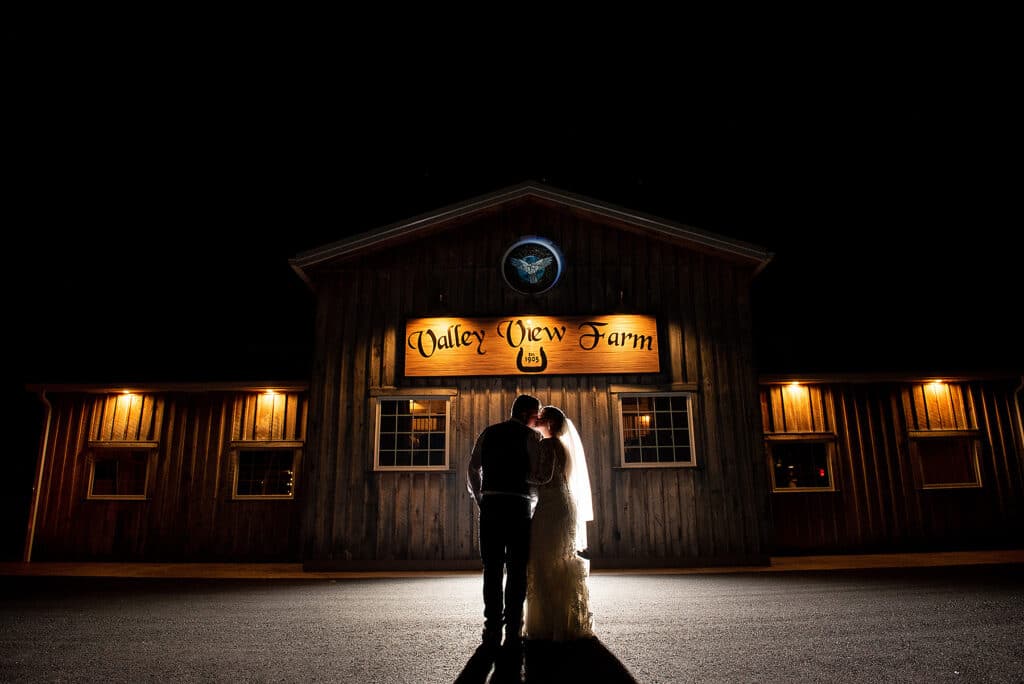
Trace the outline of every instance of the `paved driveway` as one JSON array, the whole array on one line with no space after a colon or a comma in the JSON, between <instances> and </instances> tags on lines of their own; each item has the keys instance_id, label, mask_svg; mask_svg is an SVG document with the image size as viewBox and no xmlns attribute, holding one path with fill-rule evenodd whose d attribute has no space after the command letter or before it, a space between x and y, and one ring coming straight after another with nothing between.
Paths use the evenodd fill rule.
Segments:
<instances>
[{"instance_id":1,"label":"paved driveway","mask_svg":"<svg viewBox=\"0 0 1024 684\"><path fill-rule=\"evenodd\" d=\"M547 672L554 681L723 682L1024 682L1024 573L1019 565L952 568L704 575L594 575L590 581L599 641L531 656L528 681L541 681ZM0 577L0 680L5 682L68 681L203 681L405 683L484 681L473 657L482 616L479 577L464 576L358 580L195 580L59 577Z\"/></svg>"}]
</instances>

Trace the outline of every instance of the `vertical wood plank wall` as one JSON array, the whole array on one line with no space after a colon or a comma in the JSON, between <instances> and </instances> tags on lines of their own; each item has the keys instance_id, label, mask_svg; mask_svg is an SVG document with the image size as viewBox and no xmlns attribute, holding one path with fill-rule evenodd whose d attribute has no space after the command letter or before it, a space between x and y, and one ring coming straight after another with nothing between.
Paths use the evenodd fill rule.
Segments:
<instances>
[{"instance_id":1,"label":"vertical wood plank wall","mask_svg":"<svg viewBox=\"0 0 1024 684\"><path fill-rule=\"evenodd\" d=\"M232 469L229 446L232 441L304 441L308 404L305 392L281 393L273 397L247 392L161 392L133 394L51 394L48 398L53 410L33 547L33 560L296 560L298 553L298 508L296 500L240 501L231 499ZM115 443L120 442L156 442L155 471L146 500L87 500L91 442Z\"/></svg>"},{"instance_id":2,"label":"vertical wood plank wall","mask_svg":"<svg viewBox=\"0 0 1024 684\"><path fill-rule=\"evenodd\" d=\"M752 363L749 291L750 268L605 225L565 209L525 203L498 210L467 224L315 274L318 299L303 518L303 559L308 562L334 561L364 564L410 561L474 563L478 557L477 511L465 488L465 469L476 435L489 424L506 419L515 395L526 391L563 408L579 428L590 462L596 517L589 530L596 565L664 565L760 561L766 558L769 527L766 475L761 461L756 380ZM640 313L658 317L663 372L652 375L591 375L523 377L402 378L405 319L432 315L491 316L527 313L553 315ZM620 469L614 384L647 385L653 390L675 382L698 385L694 412L698 468ZM446 472L378 472L373 470L373 388L450 388L457 391L451 402L450 469ZM498 266L505 249L523 235L543 235L561 246L567 265L561 282L549 293L534 297L517 294L502 281Z\"/></svg>"},{"instance_id":3,"label":"vertical wood plank wall","mask_svg":"<svg viewBox=\"0 0 1024 684\"><path fill-rule=\"evenodd\" d=\"M1021 459L1024 451L1017 423L1012 381L974 381L942 384L881 383L869 384L837 383L800 387L808 393L798 401L785 384L761 387L764 433L804 432L812 415L821 416L822 431L835 433L834 492L783 492L771 495L775 553L813 553L943 549L1019 545L1024 542L1024 484ZM981 442L981 488L924 490L914 483L908 432L920 430L974 430Z\"/></svg>"},{"instance_id":4,"label":"vertical wood plank wall","mask_svg":"<svg viewBox=\"0 0 1024 684\"><path fill-rule=\"evenodd\" d=\"M313 495L302 488L302 474L319 470L301 462L297 501L231 501L231 442L304 439L308 405L302 393L280 394L269 401L251 393L153 393L133 395L71 394L49 396L53 407L33 556L37 560L298 560L298 508ZM775 527L775 542L766 548L773 554L941 549L1021 545L1024 528L1024 451L1010 381L972 381L935 386L920 384L852 383L760 387L763 433L827 433L836 436L835 492L769 494L766 458L757 464L765 473L752 496L772 499L771 513L759 522ZM595 548L611 548L626 529L659 554L638 559L637 563L688 562L684 552L705 537L700 531L716 513L694 496L702 487L695 470L622 472L605 456L591 467L600 524L590 526ZM447 486L457 499L465 498L462 470L451 473L385 474L395 491L365 484L366 499L338 496L346 511L364 514L377 558L432 550L437 560L475 551L475 519L471 505L449 503ZM918 490L911 472L907 432L920 430L967 430L980 438L982 489ZM86 500L90 442L158 443L153 484L146 501ZM539 380L530 387L546 402L564 406L593 428L583 439L590 445L614 443L613 421L615 407L604 383ZM452 430L467 435L504 416L517 388L500 379L474 379L453 405Z\"/></svg>"}]
</instances>

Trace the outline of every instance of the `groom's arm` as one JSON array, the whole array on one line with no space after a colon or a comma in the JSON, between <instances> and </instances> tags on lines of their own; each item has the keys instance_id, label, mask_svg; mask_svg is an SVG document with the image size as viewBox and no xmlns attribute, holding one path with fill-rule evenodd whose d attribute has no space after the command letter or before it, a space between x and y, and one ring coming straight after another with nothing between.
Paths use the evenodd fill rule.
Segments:
<instances>
[{"instance_id":1,"label":"groom's arm","mask_svg":"<svg viewBox=\"0 0 1024 684\"><path fill-rule=\"evenodd\" d=\"M481 472L482 466L481 451L484 433L481 433L478 437L472 451L467 470L467 489L479 506L482 496L481 492L482 482Z\"/></svg>"}]
</instances>

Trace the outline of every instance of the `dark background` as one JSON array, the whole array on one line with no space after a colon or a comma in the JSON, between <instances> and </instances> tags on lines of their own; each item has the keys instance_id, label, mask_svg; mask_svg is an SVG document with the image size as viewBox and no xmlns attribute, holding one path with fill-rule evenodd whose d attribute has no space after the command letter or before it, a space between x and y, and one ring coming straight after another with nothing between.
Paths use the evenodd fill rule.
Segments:
<instances>
[{"instance_id":1,"label":"dark background","mask_svg":"<svg viewBox=\"0 0 1024 684\"><path fill-rule=\"evenodd\" d=\"M870 23L816 34L763 32L755 21L708 36L662 28L657 17L586 33L570 45L557 30L533 28L528 37L346 23L342 27L229 19L215 22L91 17L87 23L13 22L5 31L5 207L8 379L12 396L22 397L15 470L4 499L9 510L22 510L38 447L38 403L23 390L27 383L307 379L310 366L313 297L286 261L299 252L529 179L762 246L777 255L754 282L755 358L760 373L896 371L931 374L1021 370L1019 218L1020 113L1008 46L995 21L977 25L957 16L937 25L924 18L885 29Z\"/></svg>"}]
</instances>

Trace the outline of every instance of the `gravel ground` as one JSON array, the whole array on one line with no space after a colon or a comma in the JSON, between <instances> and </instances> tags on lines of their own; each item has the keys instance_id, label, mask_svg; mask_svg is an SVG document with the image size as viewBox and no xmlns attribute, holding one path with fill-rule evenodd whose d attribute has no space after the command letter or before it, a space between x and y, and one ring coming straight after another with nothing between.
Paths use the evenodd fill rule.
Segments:
<instances>
[{"instance_id":1,"label":"gravel ground","mask_svg":"<svg viewBox=\"0 0 1024 684\"><path fill-rule=\"evenodd\" d=\"M526 655L526 681L673 682L1024 682L1024 573L1019 565L889 570L703 575L594 575L590 582L597 640L558 648L530 648ZM124 578L0 577L0 679L5 682L111 681L428 683L432 682L484 682L491 664L474 657L483 616L479 577L463 576L360 580L180 580ZM489 678L494 683L508 672L501 669Z\"/></svg>"}]
</instances>

